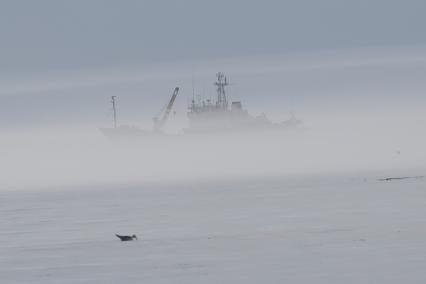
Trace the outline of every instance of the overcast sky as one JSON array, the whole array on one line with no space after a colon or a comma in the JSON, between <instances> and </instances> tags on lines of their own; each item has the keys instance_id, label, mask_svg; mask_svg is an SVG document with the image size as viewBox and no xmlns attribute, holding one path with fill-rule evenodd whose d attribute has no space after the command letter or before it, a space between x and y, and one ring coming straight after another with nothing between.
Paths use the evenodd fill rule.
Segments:
<instances>
[{"instance_id":1,"label":"overcast sky","mask_svg":"<svg viewBox=\"0 0 426 284\"><path fill-rule=\"evenodd\" d=\"M425 24L426 1L418 0L311 0L281 1L219 0L211 1L189 0L181 1L147 0L75 0L71 1L45 0L30 1L16 0L1 0L0 5L0 71L4 76L50 70L84 68L96 68L135 65L151 62L234 56L352 48L375 46L405 46L422 45L426 43Z\"/></svg>"},{"instance_id":2,"label":"overcast sky","mask_svg":"<svg viewBox=\"0 0 426 284\"><path fill-rule=\"evenodd\" d=\"M265 112L272 115L274 105L283 117L292 111L305 117L307 108L319 110L321 103L330 109L330 102L353 108L357 100L359 108L381 106L386 103L421 105L424 101L426 58L426 16L426 1L416 0L305 0L283 1L219 0L211 1L191 0L181 1L147 0L36 0L0 0L0 93L2 100L0 115L0 126L12 127L65 122L109 122L109 96L119 95L121 121L132 123L151 122L151 118L166 102L175 86L182 87L176 107L184 122L187 99L192 96L191 77L195 79L196 93L208 97L214 96L214 73L224 71L235 84L228 93L232 98L244 101L246 107L254 113Z\"/></svg>"}]
</instances>

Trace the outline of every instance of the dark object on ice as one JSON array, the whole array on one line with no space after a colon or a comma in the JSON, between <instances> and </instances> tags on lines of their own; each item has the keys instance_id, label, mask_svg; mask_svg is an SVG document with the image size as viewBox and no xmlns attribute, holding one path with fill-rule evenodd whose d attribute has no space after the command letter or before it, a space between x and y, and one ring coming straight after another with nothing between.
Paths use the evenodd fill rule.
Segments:
<instances>
[{"instance_id":1,"label":"dark object on ice","mask_svg":"<svg viewBox=\"0 0 426 284\"><path fill-rule=\"evenodd\" d=\"M116 234L117 237L122 241L130 241L137 240L137 236L136 235L128 236L124 235L124 236Z\"/></svg>"},{"instance_id":2,"label":"dark object on ice","mask_svg":"<svg viewBox=\"0 0 426 284\"><path fill-rule=\"evenodd\" d=\"M423 176L414 176L412 177L391 177L379 179L377 180L382 181L391 181L396 180L413 179L420 179L425 177Z\"/></svg>"}]
</instances>

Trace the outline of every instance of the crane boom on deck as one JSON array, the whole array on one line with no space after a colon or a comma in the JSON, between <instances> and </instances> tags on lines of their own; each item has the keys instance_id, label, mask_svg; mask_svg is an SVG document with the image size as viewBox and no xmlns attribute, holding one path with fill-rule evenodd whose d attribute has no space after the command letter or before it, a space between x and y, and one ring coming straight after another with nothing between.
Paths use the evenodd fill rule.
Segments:
<instances>
[{"instance_id":1,"label":"crane boom on deck","mask_svg":"<svg viewBox=\"0 0 426 284\"><path fill-rule=\"evenodd\" d=\"M158 119L158 117L155 117L154 120L154 131L162 131L162 129L164 126L168 118L172 108L175 100L177 96L179 91L179 87L176 87L169 102L161 120Z\"/></svg>"}]
</instances>

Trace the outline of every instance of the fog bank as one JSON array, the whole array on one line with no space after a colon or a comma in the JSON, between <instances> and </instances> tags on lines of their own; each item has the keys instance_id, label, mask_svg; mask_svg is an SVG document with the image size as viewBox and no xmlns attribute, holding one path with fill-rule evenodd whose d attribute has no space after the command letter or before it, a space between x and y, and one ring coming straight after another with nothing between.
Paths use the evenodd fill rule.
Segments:
<instances>
[{"instance_id":1,"label":"fog bank","mask_svg":"<svg viewBox=\"0 0 426 284\"><path fill-rule=\"evenodd\" d=\"M255 57L224 58L215 60L173 62L139 67L44 74L28 79L19 78L5 82L0 89L3 102L1 116L0 149L2 158L0 164L2 189L120 183L164 182L236 178L331 174L362 174L376 172L380 175L422 175L426 165L426 136L425 95L426 53L422 48L363 49ZM187 125L186 111L188 102L193 98L199 100L215 97L214 76L217 71L224 71L232 83L227 89L230 100L242 101L244 107L255 116L265 112L272 121L283 121L293 112L304 124L296 131L193 138L182 135L182 131ZM152 118L161 112L175 86L182 88L164 132L173 136L122 145L114 144L101 134L99 127L112 127L110 96L117 95L118 125L135 125L144 129L152 129Z\"/></svg>"}]
</instances>

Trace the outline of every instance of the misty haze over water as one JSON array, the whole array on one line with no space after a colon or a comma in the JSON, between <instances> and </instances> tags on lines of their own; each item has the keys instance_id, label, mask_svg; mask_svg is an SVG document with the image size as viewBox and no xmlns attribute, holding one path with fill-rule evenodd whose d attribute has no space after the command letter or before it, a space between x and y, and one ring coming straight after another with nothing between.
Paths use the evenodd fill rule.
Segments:
<instances>
[{"instance_id":1,"label":"misty haze over water","mask_svg":"<svg viewBox=\"0 0 426 284\"><path fill-rule=\"evenodd\" d=\"M426 65L426 52L419 48L371 48L341 51L227 58L229 59L180 62L153 65L146 69L142 68L90 71L74 74L65 72L18 83L13 81L3 85L2 148L5 154L2 160L5 185L44 185L97 182L137 182L188 178L192 179L288 175L294 174L346 172L355 174L376 171L400 171L405 175L413 171L419 174L425 166L424 135L423 131L426 121L424 113L425 100L423 94L426 87L422 78ZM182 136L182 130L188 126L186 115L187 107L194 94L196 100L215 98L214 76L217 70L226 70L231 84L227 89L230 100L242 101L244 107L253 115L265 114L276 123L288 119L292 113L302 120L302 131L288 132L269 137L241 137L241 141L233 141L219 135L217 143L208 140L199 142L189 137L184 144L175 143L172 138L162 147L157 144L141 143L133 147L114 145L99 131L99 127L111 127L113 119L109 96L117 96L118 125L137 126L147 130L152 129L152 118L160 113L168 101L175 85L181 88L171 116L165 127L166 133Z\"/></svg>"}]
</instances>

